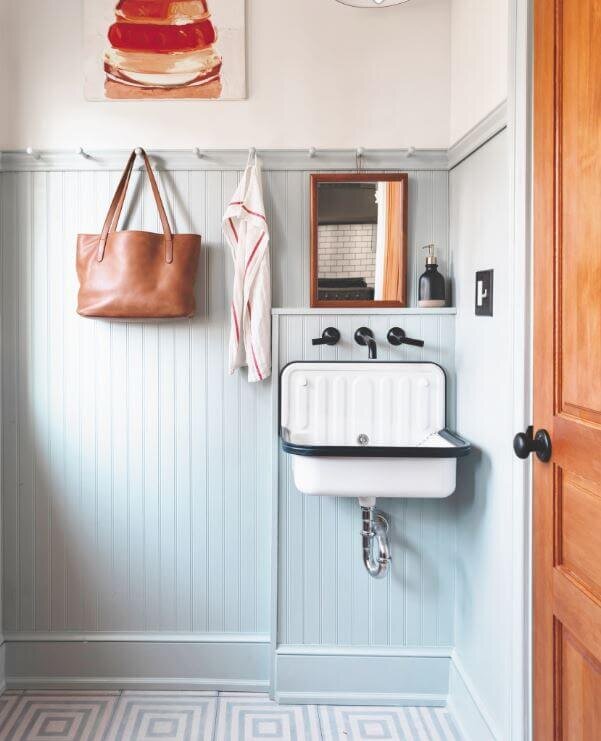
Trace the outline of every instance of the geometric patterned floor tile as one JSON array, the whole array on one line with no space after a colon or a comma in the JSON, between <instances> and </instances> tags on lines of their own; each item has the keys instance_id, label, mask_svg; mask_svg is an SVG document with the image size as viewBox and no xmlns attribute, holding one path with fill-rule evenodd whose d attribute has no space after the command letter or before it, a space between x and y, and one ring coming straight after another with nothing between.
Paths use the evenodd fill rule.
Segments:
<instances>
[{"instance_id":1,"label":"geometric patterned floor tile","mask_svg":"<svg viewBox=\"0 0 601 741\"><path fill-rule=\"evenodd\" d=\"M0 741L213 741L340 741L461 741L461 735L446 708L414 707L288 706L275 704L265 693L222 692L142 691L70 691L57 689L51 690L6 691L0 698Z\"/></svg>"},{"instance_id":2,"label":"geometric patterned floor tile","mask_svg":"<svg viewBox=\"0 0 601 741\"><path fill-rule=\"evenodd\" d=\"M213 736L217 702L216 692L135 692L131 691L122 693L106 737L107 741L210 741Z\"/></svg>"},{"instance_id":3,"label":"geometric patterned floor tile","mask_svg":"<svg viewBox=\"0 0 601 741\"><path fill-rule=\"evenodd\" d=\"M0 732L6 725L8 720L12 714L20 699L21 693L15 694L10 694L6 691L0 698Z\"/></svg>"},{"instance_id":4,"label":"geometric patterned floor tile","mask_svg":"<svg viewBox=\"0 0 601 741\"><path fill-rule=\"evenodd\" d=\"M257 696L230 696L220 695L215 737L215 741L319 741L321 737L316 706L291 706L279 705L265 697Z\"/></svg>"},{"instance_id":5,"label":"geometric patterned floor tile","mask_svg":"<svg viewBox=\"0 0 601 741\"><path fill-rule=\"evenodd\" d=\"M116 696L96 692L92 694L71 693L58 695L43 693L28 693L17 698L18 704L7 720L0 737L4 741L81 741L99 741L103 738L118 698Z\"/></svg>"},{"instance_id":6,"label":"geometric patterned floor tile","mask_svg":"<svg viewBox=\"0 0 601 741\"><path fill-rule=\"evenodd\" d=\"M448 711L443 708L421 707L376 707L320 706L319 711L322 732L324 741L368 741L373 740L388 741L460 741L460 736Z\"/></svg>"}]
</instances>

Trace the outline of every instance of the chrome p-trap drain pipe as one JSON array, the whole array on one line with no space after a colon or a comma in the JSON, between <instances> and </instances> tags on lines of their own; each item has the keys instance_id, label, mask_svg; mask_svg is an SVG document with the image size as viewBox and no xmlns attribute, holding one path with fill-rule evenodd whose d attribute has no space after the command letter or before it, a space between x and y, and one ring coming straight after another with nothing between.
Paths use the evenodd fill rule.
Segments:
<instances>
[{"instance_id":1,"label":"chrome p-trap drain pipe","mask_svg":"<svg viewBox=\"0 0 601 741\"><path fill-rule=\"evenodd\" d=\"M373 578L382 578L386 576L391 560L388 536L389 524L384 515L373 506L361 506L363 527L361 532L362 538L363 561L367 571ZM377 558L374 554L374 545L377 545Z\"/></svg>"}]
</instances>

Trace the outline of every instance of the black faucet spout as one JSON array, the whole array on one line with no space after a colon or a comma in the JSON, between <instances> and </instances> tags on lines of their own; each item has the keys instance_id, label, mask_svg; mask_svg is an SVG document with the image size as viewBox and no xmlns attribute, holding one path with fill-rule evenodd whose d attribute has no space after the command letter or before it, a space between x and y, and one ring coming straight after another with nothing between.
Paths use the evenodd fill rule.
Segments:
<instances>
[{"instance_id":1,"label":"black faucet spout","mask_svg":"<svg viewBox=\"0 0 601 741\"><path fill-rule=\"evenodd\" d=\"M368 346L368 359L377 359L377 345L372 330L367 327L362 327L355 331L354 338L356 343L362 346Z\"/></svg>"},{"instance_id":2,"label":"black faucet spout","mask_svg":"<svg viewBox=\"0 0 601 741\"><path fill-rule=\"evenodd\" d=\"M377 359L377 344L373 338L367 338L366 341L368 348L368 359Z\"/></svg>"}]
</instances>

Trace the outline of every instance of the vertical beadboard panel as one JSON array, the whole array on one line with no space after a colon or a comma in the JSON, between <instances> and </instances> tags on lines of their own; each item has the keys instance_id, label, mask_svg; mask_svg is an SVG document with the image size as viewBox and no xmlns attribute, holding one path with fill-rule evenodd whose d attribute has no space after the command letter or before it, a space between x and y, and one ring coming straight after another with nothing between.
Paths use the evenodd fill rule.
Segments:
<instances>
[{"instance_id":1,"label":"vertical beadboard panel","mask_svg":"<svg viewBox=\"0 0 601 741\"><path fill-rule=\"evenodd\" d=\"M221 214L241 174L233 171L177 171L159 173L160 187L176 230L202 233L203 249L197 292L199 314L191 321L172 323L94 321L76 316L75 234L98 232L120 173L113 171L2 173L1 229L3 370L2 383L4 551L4 630L9 631L172 631L266 633L269 628L270 557L269 542L272 437L271 384L252 384L227 374L228 312L231 266L221 234ZM364 579L357 544L357 514L345 500L305 500L292 489L288 460L280 461L282 501L281 550L287 566L280 573L280 622L285 642L404 644L419 640L448 643L451 629L442 617L432 624L415 612L416 593L425 609L434 599L443 613L450 597L446 582L433 596L416 578L429 578L422 559L404 551L400 583L371 584ZM271 229L274 306L304 307L309 302L309 173L302 171L265 172L265 197ZM424 265L416 247L433 240L438 243L442 266L447 265L447 172L417 171L410 174L409 297L416 302L416 280ZM423 538L438 539L436 557L443 559L447 547L446 510L436 504L432 512L399 502L391 513L397 529L420 548ZM136 170L121 221L130 228L161 229L148 180ZM330 323L330 317L289 317L283 322L282 357L302 358L310 338ZM452 317L440 317L437 324L443 364L450 363ZM345 343L336 348L310 349L314 357L355 357L360 350ZM345 316L338 323L347 338L357 318ZM381 335L386 317L372 317L373 325ZM333 565L331 570L320 569L323 559Z\"/></svg>"},{"instance_id":2,"label":"vertical beadboard panel","mask_svg":"<svg viewBox=\"0 0 601 741\"><path fill-rule=\"evenodd\" d=\"M5 631L168 631L268 633L269 625L269 548L270 496L271 383L257 385L227 374L228 297L232 269L221 235L221 213L237 181L237 172L161 172L161 187L170 216L179 231L197 231L203 235L203 254L198 288L199 314L193 320L170 323L104 321L79 318L75 312L77 285L74 264L76 233L98 231L119 172L1 173L1 220L3 375L4 601ZM159 229L158 218L148 183L136 171L122 221L132 228Z\"/></svg>"},{"instance_id":3,"label":"vertical beadboard panel","mask_svg":"<svg viewBox=\"0 0 601 741\"><path fill-rule=\"evenodd\" d=\"M17 407L20 383L19 374L21 363L15 362L2 370L2 411L5 422L2 435L2 469L6 476L2 488L2 509L5 526L3 536L3 566L6 576L3 583L4 630L20 618L20 530L18 526L20 500L18 488L19 442L19 427L17 421ZM2 254L2 280L13 287L11 293L2 292L2 351L4 356L19 358L17 323L20 306L15 295L15 286L17 281L20 240L15 240L15 247L9 254ZM18 201L17 175L3 176L1 229L3 245L17 233Z\"/></svg>"},{"instance_id":4,"label":"vertical beadboard panel","mask_svg":"<svg viewBox=\"0 0 601 741\"><path fill-rule=\"evenodd\" d=\"M369 577L362 563L360 509L355 499L304 496L295 489L290 466L290 456L280 452L280 470L279 641L284 644L387 646L447 646L452 644L454 587L453 564L455 521L451 500L382 500L379 504L390 516L393 566L385 580L374 580ZM453 378L454 317L442 315L341 315L280 315L280 367L294 360L363 359L366 352L351 341L354 330L362 324L371 327L378 340L380 359L423 360L439 362ZM400 324L412 336L423 338L426 344L423 349L407 347L392 348L383 340L389 327ZM313 348L309 342L329 324L336 324L344 339L334 348ZM448 406L454 409L453 386L448 385Z\"/></svg>"},{"instance_id":5,"label":"vertical beadboard panel","mask_svg":"<svg viewBox=\"0 0 601 741\"><path fill-rule=\"evenodd\" d=\"M22 491L19 502L19 591L18 600L20 621L26 625L33 625L35 606L34 563L31 556L34 533L31 523L35 521L35 503L33 495L34 485L34 448L32 436L32 401L33 387L31 370L33 354L32 320L29 315L29 320L21 326L19 354L21 358L20 379L17 401L20 409L26 410L22 417L18 432L19 462L19 474L22 485ZM18 211L24 218L17 250L22 257L22 268L19 272L19 306L31 307L32 298L32 255L30 247L33 237L32 205L33 201L32 186L32 175L26 173L19 177L17 185Z\"/></svg>"}]
</instances>

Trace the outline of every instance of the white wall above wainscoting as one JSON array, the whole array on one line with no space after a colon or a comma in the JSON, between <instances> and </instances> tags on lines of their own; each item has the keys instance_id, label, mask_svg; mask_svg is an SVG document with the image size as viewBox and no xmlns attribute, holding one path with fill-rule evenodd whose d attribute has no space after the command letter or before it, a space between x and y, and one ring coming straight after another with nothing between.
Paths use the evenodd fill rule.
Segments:
<instances>
[{"instance_id":1,"label":"white wall above wainscoting","mask_svg":"<svg viewBox=\"0 0 601 741\"><path fill-rule=\"evenodd\" d=\"M469 131L487 116L506 99L508 94L509 20L510 9L508 0L450 0L451 21L450 108L450 144L455 145Z\"/></svg>"},{"instance_id":2,"label":"white wall above wainscoting","mask_svg":"<svg viewBox=\"0 0 601 741\"><path fill-rule=\"evenodd\" d=\"M88 102L84 98L82 27L84 4L81 0L62 0L58 3L21 0L3 5L2 28L9 31L0 46L0 94L6 116L0 115L0 147L116 147L146 144L160 148L172 141L183 147L296 146L446 146L448 141L450 12L448 0L424 0L370 12L327 0L305 0L296 3L271 0L247 2L247 65L248 99L237 101L136 101Z\"/></svg>"}]
</instances>

